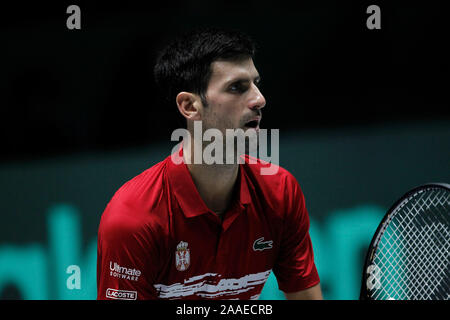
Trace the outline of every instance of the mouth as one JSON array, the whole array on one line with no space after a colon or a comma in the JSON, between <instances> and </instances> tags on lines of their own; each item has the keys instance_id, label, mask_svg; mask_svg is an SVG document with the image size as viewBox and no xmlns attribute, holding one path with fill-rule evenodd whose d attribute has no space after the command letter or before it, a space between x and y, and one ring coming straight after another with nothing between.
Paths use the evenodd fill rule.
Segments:
<instances>
[{"instance_id":1,"label":"mouth","mask_svg":"<svg viewBox=\"0 0 450 320\"><path fill-rule=\"evenodd\" d=\"M259 126L261 119L261 117L256 117L252 119L244 124L244 127L248 129L249 128L250 128L254 129L259 130Z\"/></svg>"},{"instance_id":2,"label":"mouth","mask_svg":"<svg viewBox=\"0 0 450 320\"><path fill-rule=\"evenodd\" d=\"M244 125L246 126L244 127L253 128L255 129L259 127L259 121L257 120L253 120L248 122Z\"/></svg>"}]
</instances>

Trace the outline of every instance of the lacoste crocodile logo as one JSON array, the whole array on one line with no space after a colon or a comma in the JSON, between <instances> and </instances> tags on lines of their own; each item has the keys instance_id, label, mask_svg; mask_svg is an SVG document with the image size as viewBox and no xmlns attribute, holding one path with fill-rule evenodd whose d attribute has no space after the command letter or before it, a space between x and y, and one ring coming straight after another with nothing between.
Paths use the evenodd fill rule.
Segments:
<instances>
[{"instance_id":1,"label":"lacoste crocodile logo","mask_svg":"<svg viewBox=\"0 0 450 320\"><path fill-rule=\"evenodd\" d=\"M262 251L266 249L271 249L272 247L273 242L272 240L264 241L264 237L261 237L254 241L253 246L253 250L256 251Z\"/></svg>"}]
</instances>

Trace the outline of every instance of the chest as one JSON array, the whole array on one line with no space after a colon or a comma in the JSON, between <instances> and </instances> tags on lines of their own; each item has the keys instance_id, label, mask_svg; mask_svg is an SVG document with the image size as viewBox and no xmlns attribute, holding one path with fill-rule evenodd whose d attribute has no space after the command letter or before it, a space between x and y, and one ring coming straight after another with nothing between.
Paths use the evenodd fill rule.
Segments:
<instances>
[{"instance_id":1,"label":"chest","mask_svg":"<svg viewBox=\"0 0 450 320\"><path fill-rule=\"evenodd\" d=\"M187 219L182 215L175 213L173 219L171 246L166 265L161 274L160 282L174 286L179 286L178 291L183 292L190 292L200 296L204 295L219 296L226 293L248 293L246 298L250 298L261 290L274 265L278 250L278 245L280 241L281 221L274 220L268 212L250 205L241 210L228 211L221 220L211 212Z\"/></svg>"}]
</instances>

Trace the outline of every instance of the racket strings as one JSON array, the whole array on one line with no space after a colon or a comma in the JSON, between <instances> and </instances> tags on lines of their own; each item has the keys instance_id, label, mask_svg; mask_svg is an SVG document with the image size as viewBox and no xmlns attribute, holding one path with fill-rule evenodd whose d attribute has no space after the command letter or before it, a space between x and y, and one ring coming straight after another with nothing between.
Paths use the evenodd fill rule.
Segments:
<instances>
[{"instance_id":1,"label":"racket strings","mask_svg":"<svg viewBox=\"0 0 450 320\"><path fill-rule=\"evenodd\" d=\"M406 299L410 300L445 299L449 299L449 261L450 243L449 220L450 194L440 189L431 189L426 191L418 192L403 202L393 213L379 241L378 248L375 254L373 274L376 282L371 285L376 288L373 293L373 299Z\"/></svg>"}]
</instances>

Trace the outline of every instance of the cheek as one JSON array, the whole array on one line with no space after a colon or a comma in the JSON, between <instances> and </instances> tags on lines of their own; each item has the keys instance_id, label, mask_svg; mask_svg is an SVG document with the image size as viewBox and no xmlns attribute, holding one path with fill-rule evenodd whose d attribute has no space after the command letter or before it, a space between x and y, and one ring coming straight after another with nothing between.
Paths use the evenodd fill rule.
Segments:
<instances>
[{"instance_id":1,"label":"cheek","mask_svg":"<svg viewBox=\"0 0 450 320\"><path fill-rule=\"evenodd\" d=\"M234 128L240 125L240 122L242 114L242 108L240 108L240 103L235 99L229 99L217 97L214 97L214 99L208 99L208 107L204 111L203 119L206 125L210 127L221 128Z\"/></svg>"},{"instance_id":2,"label":"cheek","mask_svg":"<svg viewBox=\"0 0 450 320\"><path fill-rule=\"evenodd\" d=\"M232 106L228 105L218 105L217 107L217 111L213 113L213 117L216 118L212 121L215 121L218 127L225 128L234 128L239 125L240 119L240 113L237 108L233 108Z\"/></svg>"}]
</instances>

